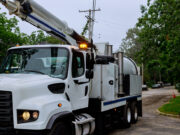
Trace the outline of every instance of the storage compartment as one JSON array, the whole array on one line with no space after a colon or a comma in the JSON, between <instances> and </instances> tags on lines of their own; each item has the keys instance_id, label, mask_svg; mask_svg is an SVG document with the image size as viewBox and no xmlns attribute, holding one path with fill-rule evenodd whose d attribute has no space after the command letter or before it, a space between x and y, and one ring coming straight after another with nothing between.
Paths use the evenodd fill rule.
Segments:
<instances>
[{"instance_id":1,"label":"storage compartment","mask_svg":"<svg viewBox=\"0 0 180 135\"><path fill-rule=\"evenodd\" d=\"M125 95L130 95L130 96L142 94L141 93L142 87L141 89L142 85L141 86L142 82L141 84L142 80L141 82L141 76L137 75L125 75L123 78L123 88Z\"/></svg>"},{"instance_id":2,"label":"storage compartment","mask_svg":"<svg viewBox=\"0 0 180 135\"><path fill-rule=\"evenodd\" d=\"M90 98L101 98L103 100L114 100L117 94L118 90L118 66L112 63L108 64L103 64L105 65L96 64L94 67L94 77L92 81L92 90L90 94Z\"/></svg>"}]
</instances>

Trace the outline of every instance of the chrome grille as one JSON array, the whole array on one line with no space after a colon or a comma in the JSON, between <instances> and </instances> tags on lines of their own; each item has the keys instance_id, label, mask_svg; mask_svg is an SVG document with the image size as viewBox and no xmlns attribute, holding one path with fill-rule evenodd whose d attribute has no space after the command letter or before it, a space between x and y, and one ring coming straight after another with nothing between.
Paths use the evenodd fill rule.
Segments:
<instances>
[{"instance_id":1,"label":"chrome grille","mask_svg":"<svg viewBox=\"0 0 180 135\"><path fill-rule=\"evenodd\" d=\"M6 135L4 134L11 134L11 133L13 129L13 114L12 99L12 93L7 91L0 91L0 135L2 134Z\"/></svg>"}]
</instances>

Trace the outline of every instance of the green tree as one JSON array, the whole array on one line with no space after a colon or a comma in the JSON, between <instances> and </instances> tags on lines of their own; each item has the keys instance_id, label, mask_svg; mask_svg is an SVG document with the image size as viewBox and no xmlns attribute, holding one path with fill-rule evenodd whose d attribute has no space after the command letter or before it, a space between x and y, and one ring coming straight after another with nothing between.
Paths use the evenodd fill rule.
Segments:
<instances>
[{"instance_id":1,"label":"green tree","mask_svg":"<svg viewBox=\"0 0 180 135\"><path fill-rule=\"evenodd\" d=\"M28 42L30 45L34 45L41 44L41 43L46 41L46 37L43 31L40 30L32 32L30 36L28 36L29 38L28 37Z\"/></svg>"},{"instance_id":2,"label":"green tree","mask_svg":"<svg viewBox=\"0 0 180 135\"><path fill-rule=\"evenodd\" d=\"M120 48L120 50L122 50L125 54L127 56L133 59L137 62L138 62L136 58L138 57L136 56L139 51L141 50L142 46L140 42L139 43L139 39L138 35L140 30L136 27L129 29L126 34L126 36L122 41Z\"/></svg>"},{"instance_id":3,"label":"green tree","mask_svg":"<svg viewBox=\"0 0 180 135\"><path fill-rule=\"evenodd\" d=\"M16 17L9 19L6 17L6 13L0 13L0 61L1 63L2 59L6 54L7 49L11 47L17 45L15 44L19 44L21 45L28 42L28 39L26 34L24 34L20 33L19 27L17 25L18 22L16 18L14 18Z\"/></svg>"},{"instance_id":4,"label":"green tree","mask_svg":"<svg viewBox=\"0 0 180 135\"><path fill-rule=\"evenodd\" d=\"M32 32L30 36L28 36L28 44L32 45L45 44L66 44L64 42L58 39L51 36L45 34L42 30L40 30Z\"/></svg>"},{"instance_id":5,"label":"green tree","mask_svg":"<svg viewBox=\"0 0 180 135\"><path fill-rule=\"evenodd\" d=\"M61 45L66 44L64 42L56 38L51 36L47 36L46 38L46 42L50 44L63 44Z\"/></svg>"},{"instance_id":6,"label":"green tree","mask_svg":"<svg viewBox=\"0 0 180 135\"><path fill-rule=\"evenodd\" d=\"M138 35L139 39L139 42L143 45L141 50L138 54L138 60L146 65L144 66L151 75L156 71L152 71L152 67L154 69L156 69L156 67L159 67L160 72L162 75L163 80L174 82L180 82L180 77L179 79L180 71L180 9L180 1L178 0L155 0L154 2L150 4L150 2L149 2L147 7L143 6L141 8L142 12L142 16L138 21L137 26L140 31ZM156 63L158 60L158 66L157 63L153 64L156 60ZM152 76L151 79L153 79L155 75Z\"/></svg>"}]
</instances>

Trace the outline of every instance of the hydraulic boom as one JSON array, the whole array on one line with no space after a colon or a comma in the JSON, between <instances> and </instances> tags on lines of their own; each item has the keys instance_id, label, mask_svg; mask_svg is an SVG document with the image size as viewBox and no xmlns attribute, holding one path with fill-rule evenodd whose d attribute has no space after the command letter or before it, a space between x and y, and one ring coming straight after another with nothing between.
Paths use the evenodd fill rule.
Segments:
<instances>
[{"instance_id":1,"label":"hydraulic boom","mask_svg":"<svg viewBox=\"0 0 180 135\"><path fill-rule=\"evenodd\" d=\"M71 28L67 25L67 23L59 19L53 15L33 0L12 0L14 1L8 0L0 0L1 3L8 9L10 14L13 14L17 16L38 28L39 28L51 35L61 40L70 45L77 45L83 42L84 44L84 42L90 45L88 41L86 40Z\"/></svg>"}]
</instances>

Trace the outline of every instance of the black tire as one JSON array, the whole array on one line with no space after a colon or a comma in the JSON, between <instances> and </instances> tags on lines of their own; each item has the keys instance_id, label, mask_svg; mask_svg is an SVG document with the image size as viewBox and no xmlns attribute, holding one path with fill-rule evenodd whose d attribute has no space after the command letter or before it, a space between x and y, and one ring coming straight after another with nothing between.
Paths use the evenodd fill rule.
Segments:
<instances>
[{"instance_id":1,"label":"black tire","mask_svg":"<svg viewBox=\"0 0 180 135\"><path fill-rule=\"evenodd\" d=\"M55 124L52 129L48 135L72 135L71 133L71 129L70 131L69 128L67 124L62 122L59 122Z\"/></svg>"},{"instance_id":2,"label":"black tire","mask_svg":"<svg viewBox=\"0 0 180 135\"><path fill-rule=\"evenodd\" d=\"M132 117L131 113L131 109L129 105L127 104L123 109L123 115L122 119L123 125L121 125L125 128L129 128L131 125L131 118L132 120L131 115Z\"/></svg>"},{"instance_id":3,"label":"black tire","mask_svg":"<svg viewBox=\"0 0 180 135\"><path fill-rule=\"evenodd\" d=\"M131 123L135 124L138 120L138 109L137 102L133 102L131 105L131 110L132 114L131 118L132 117Z\"/></svg>"}]
</instances>

